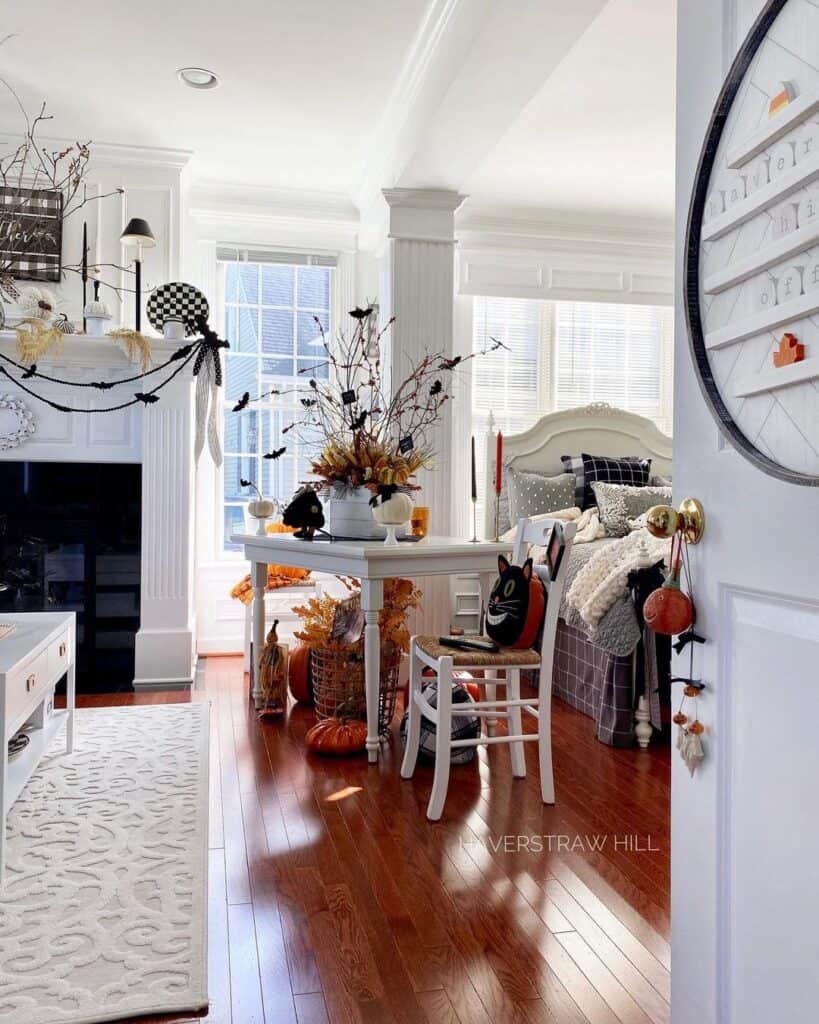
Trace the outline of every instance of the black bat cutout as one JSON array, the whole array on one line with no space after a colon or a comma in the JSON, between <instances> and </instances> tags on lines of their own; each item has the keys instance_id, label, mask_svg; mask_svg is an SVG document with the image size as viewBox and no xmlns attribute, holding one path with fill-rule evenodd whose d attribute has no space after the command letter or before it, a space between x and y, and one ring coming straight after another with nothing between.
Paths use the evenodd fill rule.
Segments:
<instances>
[{"instance_id":1,"label":"black bat cutout","mask_svg":"<svg viewBox=\"0 0 819 1024\"><path fill-rule=\"evenodd\" d=\"M144 393L135 393L135 398L144 403L145 404L151 404L155 403L159 401L159 396L154 394Z\"/></svg>"},{"instance_id":2,"label":"black bat cutout","mask_svg":"<svg viewBox=\"0 0 819 1024\"><path fill-rule=\"evenodd\" d=\"M351 422L351 430L359 430L363 428L365 424L366 420L368 414L367 411L362 411L358 417Z\"/></svg>"},{"instance_id":3,"label":"black bat cutout","mask_svg":"<svg viewBox=\"0 0 819 1024\"><path fill-rule=\"evenodd\" d=\"M452 370L461 362L462 358L461 356L457 356L451 359L443 359L439 365L439 370Z\"/></svg>"},{"instance_id":4,"label":"black bat cutout","mask_svg":"<svg viewBox=\"0 0 819 1024\"><path fill-rule=\"evenodd\" d=\"M286 451L286 446L284 446L268 453L264 454L263 458L269 460L275 460L281 457Z\"/></svg>"},{"instance_id":5,"label":"black bat cutout","mask_svg":"<svg viewBox=\"0 0 819 1024\"><path fill-rule=\"evenodd\" d=\"M373 308L371 307L364 309L356 306L354 310L349 311L349 315L353 318L360 321L368 318L373 312Z\"/></svg>"},{"instance_id":6,"label":"black bat cutout","mask_svg":"<svg viewBox=\"0 0 819 1024\"><path fill-rule=\"evenodd\" d=\"M246 391L235 405L232 410L234 413L239 412L246 408L250 401L250 393Z\"/></svg>"},{"instance_id":7,"label":"black bat cutout","mask_svg":"<svg viewBox=\"0 0 819 1024\"><path fill-rule=\"evenodd\" d=\"M37 363L33 363L25 372L22 377L22 379L30 379L36 374L37 370Z\"/></svg>"},{"instance_id":8,"label":"black bat cutout","mask_svg":"<svg viewBox=\"0 0 819 1024\"><path fill-rule=\"evenodd\" d=\"M442 382L438 378L432 385L430 389L430 395L433 396L440 394L442 390Z\"/></svg>"}]
</instances>

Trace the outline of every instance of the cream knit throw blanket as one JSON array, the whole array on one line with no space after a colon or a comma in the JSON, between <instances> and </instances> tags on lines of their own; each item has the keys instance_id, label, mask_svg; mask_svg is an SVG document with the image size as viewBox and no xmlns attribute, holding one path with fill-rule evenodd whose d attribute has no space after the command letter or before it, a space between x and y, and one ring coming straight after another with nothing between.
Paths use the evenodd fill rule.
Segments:
<instances>
[{"instance_id":1,"label":"cream knit throw blanket","mask_svg":"<svg viewBox=\"0 0 819 1024\"><path fill-rule=\"evenodd\" d=\"M544 519L555 519L567 522L574 522L578 525L573 544L589 543L605 536L605 530L599 519L599 511L596 506L583 511L576 507L553 511L544 514L531 517L531 522L537 522ZM539 552L545 554L545 549L533 545L530 553L536 563L544 561L544 557L538 557ZM517 524L502 536L501 541L514 541L517 533Z\"/></svg>"},{"instance_id":2,"label":"cream knit throw blanket","mask_svg":"<svg viewBox=\"0 0 819 1024\"><path fill-rule=\"evenodd\" d=\"M605 614L626 591L629 572L639 568L645 552L642 545L646 547L652 564L668 554L669 541L652 537L647 530L641 529L604 547L601 551L593 555L578 573L569 589L566 599L569 606L576 610L587 624L596 627Z\"/></svg>"}]
</instances>

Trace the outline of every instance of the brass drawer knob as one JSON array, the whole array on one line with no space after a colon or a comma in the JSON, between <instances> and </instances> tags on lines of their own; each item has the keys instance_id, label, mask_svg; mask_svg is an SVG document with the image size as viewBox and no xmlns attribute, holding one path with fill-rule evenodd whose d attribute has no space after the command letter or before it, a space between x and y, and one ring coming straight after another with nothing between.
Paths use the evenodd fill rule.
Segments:
<instances>
[{"instance_id":1,"label":"brass drawer knob","mask_svg":"<svg viewBox=\"0 0 819 1024\"><path fill-rule=\"evenodd\" d=\"M66 656L67 647L66 643L64 642L59 645L59 656L62 657Z\"/></svg>"},{"instance_id":2,"label":"brass drawer knob","mask_svg":"<svg viewBox=\"0 0 819 1024\"><path fill-rule=\"evenodd\" d=\"M26 683L26 687L28 693L35 687L36 680L36 676L33 674L27 678Z\"/></svg>"}]
</instances>

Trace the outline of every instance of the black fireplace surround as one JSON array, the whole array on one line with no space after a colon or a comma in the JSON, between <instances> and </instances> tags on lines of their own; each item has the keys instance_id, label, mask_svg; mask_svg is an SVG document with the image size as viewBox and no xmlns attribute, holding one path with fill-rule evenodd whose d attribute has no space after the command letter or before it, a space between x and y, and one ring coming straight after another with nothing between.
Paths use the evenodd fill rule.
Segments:
<instances>
[{"instance_id":1,"label":"black fireplace surround","mask_svg":"<svg viewBox=\"0 0 819 1024\"><path fill-rule=\"evenodd\" d=\"M113 692L133 688L135 635L139 626L140 586L141 466L132 464L66 463L2 461L0 465L0 622L4 611L72 610L77 613L77 689L86 692Z\"/></svg>"}]
</instances>

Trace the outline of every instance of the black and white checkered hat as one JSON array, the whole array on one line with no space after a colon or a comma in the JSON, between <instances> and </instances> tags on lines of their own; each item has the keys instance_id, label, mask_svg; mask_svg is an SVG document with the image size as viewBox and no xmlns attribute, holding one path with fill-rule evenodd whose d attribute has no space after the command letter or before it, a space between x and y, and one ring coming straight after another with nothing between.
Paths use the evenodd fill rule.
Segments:
<instances>
[{"instance_id":1,"label":"black and white checkered hat","mask_svg":"<svg viewBox=\"0 0 819 1024\"><path fill-rule=\"evenodd\" d=\"M173 318L181 318L185 324L186 335L191 336L198 332L194 323L197 316L202 316L207 320L209 316L209 304L204 294L192 285L182 282L170 282L156 288L149 296L146 308L148 320L159 333L163 332L164 323Z\"/></svg>"}]
</instances>

